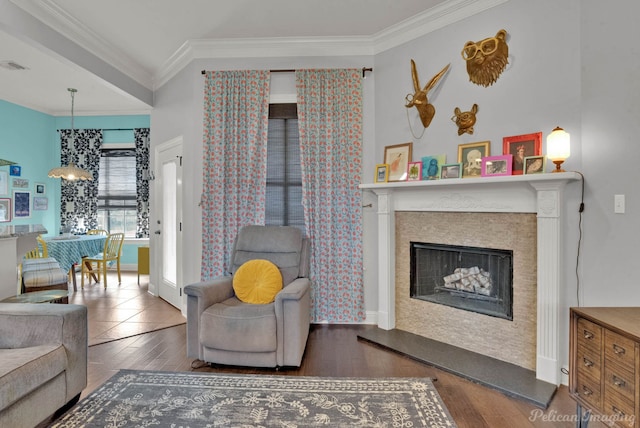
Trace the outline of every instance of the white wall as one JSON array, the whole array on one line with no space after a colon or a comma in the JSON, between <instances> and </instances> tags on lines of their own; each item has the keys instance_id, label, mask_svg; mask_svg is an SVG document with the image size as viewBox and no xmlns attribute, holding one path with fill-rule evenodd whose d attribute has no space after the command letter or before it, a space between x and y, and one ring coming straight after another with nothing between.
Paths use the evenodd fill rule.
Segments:
<instances>
[{"instance_id":1,"label":"white wall","mask_svg":"<svg viewBox=\"0 0 640 428\"><path fill-rule=\"evenodd\" d=\"M152 115L152 146L183 134L185 141L185 222L185 283L198 281L200 272L200 212L198 205L201 182L203 69L249 69L374 66L374 70L364 82L365 118L364 126L363 181L372 182L375 163L381 163L385 145L414 141L414 159L433 154L446 153L448 160L456 161L458 144L490 140L493 154L502 154L502 137L542 131L544 139L556 125L565 128L572 136L572 154L564 169L581 171L586 176L584 216L579 268L580 290L576 276L579 236L580 183L569 184L566 189L567 222L564 226L564 260L561 339L564 362L568 357L568 308L579 303L591 306L640 305L639 283L635 279L635 257L640 239L640 227L636 226L638 211L638 170L634 165L640 157L639 134L640 96L640 31L634 20L640 13L640 4L635 0L621 0L611 3L588 0L538 1L512 0L487 11L371 57L351 57L209 60L196 60L156 93L155 109ZM470 83L460 53L465 42L492 36L502 28L507 29L511 64L494 85L486 88ZM434 120L421 139L415 141L408 126L404 98L412 89L410 60L415 59L423 85L448 62L452 68L429 97L437 111ZM376 214L375 197L365 191L363 204L374 203L373 208L364 208L366 308L370 314L377 310L376 267ZM456 106L467 111L475 102L479 107L474 135L458 136L456 127L450 119ZM617 193L626 194L626 214L613 214L613 196ZM415 128L415 109L410 112Z\"/></svg>"}]
</instances>

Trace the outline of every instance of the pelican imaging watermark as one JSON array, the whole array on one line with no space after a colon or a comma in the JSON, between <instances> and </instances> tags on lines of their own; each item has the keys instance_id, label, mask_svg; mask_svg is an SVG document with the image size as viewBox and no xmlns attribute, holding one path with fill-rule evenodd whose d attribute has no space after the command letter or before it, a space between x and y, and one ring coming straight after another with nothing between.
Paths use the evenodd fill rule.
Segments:
<instances>
[{"instance_id":1,"label":"pelican imaging watermark","mask_svg":"<svg viewBox=\"0 0 640 428\"><path fill-rule=\"evenodd\" d=\"M569 414L560 413L555 410L550 410L546 412L540 409L535 409L530 412L529 420L533 422L538 421L553 423L564 422L579 422L580 418L577 413ZM601 422L608 426L610 426L617 422L624 422L632 427L635 420L635 415L627 415L623 414L611 415L607 415L593 414L589 412L584 414L582 418L583 422Z\"/></svg>"}]
</instances>

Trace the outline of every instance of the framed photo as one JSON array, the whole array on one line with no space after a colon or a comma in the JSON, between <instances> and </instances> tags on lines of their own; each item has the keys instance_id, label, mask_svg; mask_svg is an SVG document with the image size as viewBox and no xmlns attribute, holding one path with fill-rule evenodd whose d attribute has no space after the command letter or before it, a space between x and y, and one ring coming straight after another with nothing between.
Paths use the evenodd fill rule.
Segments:
<instances>
[{"instance_id":1,"label":"framed photo","mask_svg":"<svg viewBox=\"0 0 640 428\"><path fill-rule=\"evenodd\" d=\"M12 187L15 188L21 189L25 189L29 188L29 180L27 179L17 178L13 178L12 183Z\"/></svg>"},{"instance_id":2,"label":"framed photo","mask_svg":"<svg viewBox=\"0 0 640 428\"><path fill-rule=\"evenodd\" d=\"M546 169L546 156L529 156L524 158L524 174L535 174L544 173Z\"/></svg>"},{"instance_id":3,"label":"framed photo","mask_svg":"<svg viewBox=\"0 0 640 428\"><path fill-rule=\"evenodd\" d=\"M497 176L501 176L512 175L513 157L510 153L509 155L490 156L482 158L482 177Z\"/></svg>"},{"instance_id":4,"label":"framed photo","mask_svg":"<svg viewBox=\"0 0 640 428\"><path fill-rule=\"evenodd\" d=\"M8 195L9 187L8 175L7 171L0 171L0 195Z\"/></svg>"},{"instance_id":5,"label":"framed photo","mask_svg":"<svg viewBox=\"0 0 640 428\"><path fill-rule=\"evenodd\" d=\"M417 162L409 162L408 167L408 171L407 180L410 181L418 181L422 180L423 163L420 161Z\"/></svg>"},{"instance_id":6,"label":"framed photo","mask_svg":"<svg viewBox=\"0 0 640 428\"><path fill-rule=\"evenodd\" d=\"M481 177L482 165L482 158L490 156L490 141L484 141L482 142L477 142L473 143L461 144L458 147L458 162L462 164L462 178Z\"/></svg>"},{"instance_id":7,"label":"framed photo","mask_svg":"<svg viewBox=\"0 0 640 428\"><path fill-rule=\"evenodd\" d=\"M389 165L385 164L377 164L376 167L374 182L377 183L384 183L388 181L388 177Z\"/></svg>"},{"instance_id":8,"label":"framed photo","mask_svg":"<svg viewBox=\"0 0 640 428\"><path fill-rule=\"evenodd\" d=\"M462 167L462 163L454 163L448 164L441 165L440 179L444 179L461 178Z\"/></svg>"},{"instance_id":9,"label":"framed photo","mask_svg":"<svg viewBox=\"0 0 640 428\"><path fill-rule=\"evenodd\" d=\"M27 191L13 191L13 218L31 218L31 192Z\"/></svg>"},{"instance_id":10,"label":"framed photo","mask_svg":"<svg viewBox=\"0 0 640 428\"><path fill-rule=\"evenodd\" d=\"M442 154L438 155L427 156L422 158L422 180L434 180L440 178L441 167L446 163L446 154Z\"/></svg>"},{"instance_id":11,"label":"framed photo","mask_svg":"<svg viewBox=\"0 0 640 428\"><path fill-rule=\"evenodd\" d=\"M44 183L35 183L34 185L35 191L35 195L39 195L42 196L46 194L46 187Z\"/></svg>"},{"instance_id":12,"label":"framed photo","mask_svg":"<svg viewBox=\"0 0 640 428\"><path fill-rule=\"evenodd\" d=\"M12 165L8 168L10 168L9 172L11 176L21 176L21 166L17 165Z\"/></svg>"},{"instance_id":13,"label":"framed photo","mask_svg":"<svg viewBox=\"0 0 640 428\"><path fill-rule=\"evenodd\" d=\"M11 207L11 199L9 198L0 198L0 222L7 222L11 221L11 216L12 212Z\"/></svg>"},{"instance_id":14,"label":"framed photo","mask_svg":"<svg viewBox=\"0 0 640 428\"><path fill-rule=\"evenodd\" d=\"M407 178L407 173L408 163L412 161L412 142L390 146L385 146L384 161L385 164L389 165L388 182L396 181L405 181Z\"/></svg>"},{"instance_id":15,"label":"framed photo","mask_svg":"<svg viewBox=\"0 0 640 428\"><path fill-rule=\"evenodd\" d=\"M33 200L33 210L36 211L40 211L47 210L48 208L48 198L46 197L34 197Z\"/></svg>"},{"instance_id":16,"label":"framed photo","mask_svg":"<svg viewBox=\"0 0 640 428\"><path fill-rule=\"evenodd\" d=\"M506 137L503 138L503 154L513 154L513 175L518 175L523 174L524 160L525 157L542 155L542 132L535 133Z\"/></svg>"}]
</instances>

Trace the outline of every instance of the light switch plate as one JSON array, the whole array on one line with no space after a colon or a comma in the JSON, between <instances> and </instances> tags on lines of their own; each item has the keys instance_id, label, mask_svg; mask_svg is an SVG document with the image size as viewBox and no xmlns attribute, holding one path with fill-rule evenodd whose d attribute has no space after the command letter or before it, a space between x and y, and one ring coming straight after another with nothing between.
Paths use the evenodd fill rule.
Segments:
<instances>
[{"instance_id":1,"label":"light switch plate","mask_svg":"<svg viewBox=\"0 0 640 428\"><path fill-rule=\"evenodd\" d=\"M614 213L617 213L621 214L625 213L625 195L623 194L616 194L618 195L614 195Z\"/></svg>"}]
</instances>

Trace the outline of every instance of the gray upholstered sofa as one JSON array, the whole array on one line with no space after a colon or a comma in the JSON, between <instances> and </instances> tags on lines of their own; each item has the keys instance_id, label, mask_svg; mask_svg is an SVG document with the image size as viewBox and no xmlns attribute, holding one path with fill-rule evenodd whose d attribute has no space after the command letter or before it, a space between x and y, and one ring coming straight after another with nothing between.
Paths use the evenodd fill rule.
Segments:
<instances>
[{"instance_id":1,"label":"gray upholstered sofa","mask_svg":"<svg viewBox=\"0 0 640 428\"><path fill-rule=\"evenodd\" d=\"M48 419L59 409L76 402L87 383L87 307L80 305L60 304L0 303L0 427L33 427Z\"/></svg>"},{"instance_id":2,"label":"gray upholstered sofa","mask_svg":"<svg viewBox=\"0 0 640 428\"><path fill-rule=\"evenodd\" d=\"M309 333L310 317L309 243L298 228L286 226L245 226L240 231L233 247L231 273L235 274L243 263L256 259L267 260L275 264L281 273L283 288L276 294L274 302L263 304L246 303L238 299L233 289L233 276L227 276L200 283L188 285L185 289L187 296L187 356L211 363L230 365L260 367L300 366Z\"/></svg>"}]
</instances>

